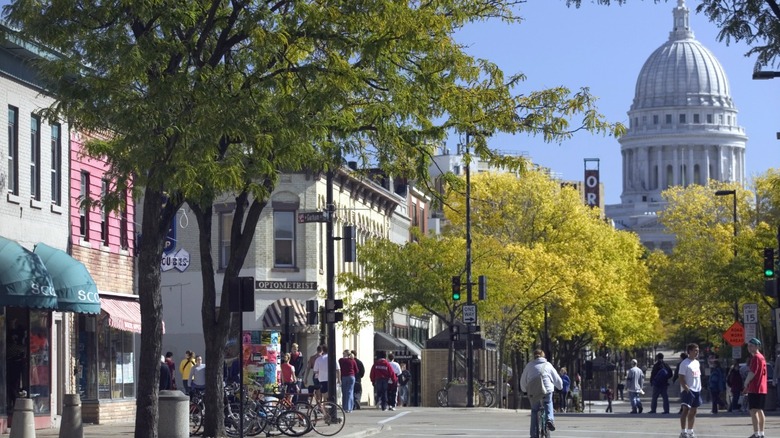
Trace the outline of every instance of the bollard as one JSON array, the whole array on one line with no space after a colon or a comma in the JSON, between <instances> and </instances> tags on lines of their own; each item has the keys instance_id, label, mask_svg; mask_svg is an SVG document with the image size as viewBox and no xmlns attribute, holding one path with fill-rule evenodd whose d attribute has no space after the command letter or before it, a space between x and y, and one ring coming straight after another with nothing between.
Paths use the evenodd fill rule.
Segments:
<instances>
[{"instance_id":1,"label":"bollard","mask_svg":"<svg viewBox=\"0 0 780 438\"><path fill-rule=\"evenodd\" d=\"M158 431L158 438L185 438L189 437L189 397L177 390L160 390L158 398L158 410L159 414Z\"/></svg>"},{"instance_id":2,"label":"bollard","mask_svg":"<svg viewBox=\"0 0 780 438\"><path fill-rule=\"evenodd\" d=\"M79 394L64 394L63 409L59 434L59 438L83 438L84 436L81 412L81 404Z\"/></svg>"},{"instance_id":3,"label":"bollard","mask_svg":"<svg viewBox=\"0 0 780 438\"><path fill-rule=\"evenodd\" d=\"M14 406L13 419L10 436L10 438L35 438L36 436L34 423L33 404L33 400L29 398L20 398L22 397L16 399Z\"/></svg>"}]
</instances>

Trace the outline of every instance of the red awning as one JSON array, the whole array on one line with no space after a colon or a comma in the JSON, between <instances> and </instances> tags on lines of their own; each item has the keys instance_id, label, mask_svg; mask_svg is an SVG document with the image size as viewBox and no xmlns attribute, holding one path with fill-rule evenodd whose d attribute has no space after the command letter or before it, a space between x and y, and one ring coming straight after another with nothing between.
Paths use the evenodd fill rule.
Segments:
<instances>
[{"instance_id":1,"label":"red awning","mask_svg":"<svg viewBox=\"0 0 780 438\"><path fill-rule=\"evenodd\" d=\"M109 316L108 322L110 326L120 330L141 333L141 316L140 305L137 300L129 300L114 298L109 298L101 296L100 298L101 310ZM165 332L164 321L163 323L163 333Z\"/></svg>"}]
</instances>

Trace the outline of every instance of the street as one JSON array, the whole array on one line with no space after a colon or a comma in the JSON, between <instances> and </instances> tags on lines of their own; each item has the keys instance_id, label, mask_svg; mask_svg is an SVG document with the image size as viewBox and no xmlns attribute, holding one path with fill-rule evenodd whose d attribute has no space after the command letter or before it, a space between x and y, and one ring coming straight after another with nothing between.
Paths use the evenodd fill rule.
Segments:
<instances>
[{"instance_id":1,"label":"street","mask_svg":"<svg viewBox=\"0 0 780 438\"><path fill-rule=\"evenodd\" d=\"M517 411L479 408L402 408L395 412L383 412L371 409L360 411L361 421L374 420L381 429L381 437L424 437L447 436L470 437L529 437L530 410ZM562 438L591 438L628 436L635 437L678 437L680 432L679 420L676 415L647 414L635 415L624 413L626 406L615 405L622 411L612 414L602 413L556 414L556 431L551 435ZM746 437L753 433L748 415L720 414L714 417L707 409L697 417L695 431L698 438L719 437L725 438ZM780 436L780 416L770 411L766 421L766 436Z\"/></svg>"}]
</instances>

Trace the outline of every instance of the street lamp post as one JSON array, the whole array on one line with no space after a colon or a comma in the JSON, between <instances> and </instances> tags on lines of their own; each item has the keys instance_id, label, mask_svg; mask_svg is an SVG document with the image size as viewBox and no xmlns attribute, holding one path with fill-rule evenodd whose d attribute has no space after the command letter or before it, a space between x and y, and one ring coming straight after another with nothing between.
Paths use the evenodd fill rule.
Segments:
<instances>
[{"instance_id":1,"label":"street lamp post","mask_svg":"<svg viewBox=\"0 0 780 438\"><path fill-rule=\"evenodd\" d=\"M732 241L734 258L736 259L737 253L736 239L738 232L737 209L737 201L736 190L719 190L715 192L716 196L733 196L733 206L732 210L733 214L733 231L734 241ZM735 298L734 305L734 312L735 320L739 319L738 301Z\"/></svg>"},{"instance_id":2,"label":"street lamp post","mask_svg":"<svg viewBox=\"0 0 780 438\"><path fill-rule=\"evenodd\" d=\"M466 137L466 164L465 168L466 186L466 275L467 305L472 306L472 256L471 252L472 248L471 223L471 207L470 176L471 158L469 152L469 135L467 132ZM473 387L474 361L472 327L471 323L466 323L467 333L467 356L466 360L467 372L467 407L474 407Z\"/></svg>"}]
</instances>

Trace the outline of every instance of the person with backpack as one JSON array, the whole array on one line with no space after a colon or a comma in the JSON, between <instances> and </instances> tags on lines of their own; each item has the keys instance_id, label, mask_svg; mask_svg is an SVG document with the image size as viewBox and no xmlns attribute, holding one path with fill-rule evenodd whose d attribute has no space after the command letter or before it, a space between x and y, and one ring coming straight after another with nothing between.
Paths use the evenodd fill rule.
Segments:
<instances>
[{"instance_id":1,"label":"person with backpack","mask_svg":"<svg viewBox=\"0 0 780 438\"><path fill-rule=\"evenodd\" d=\"M727 377L727 381L731 394L731 398L728 409L728 412L739 412L740 408L740 404L739 402L740 396L743 386L743 381L740 371L739 360L734 360L733 364L728 373Z\"/></svg>"},{"instance_id":2,"label":"person with backpack","mask_svg":"<svg viewBox=\"0 0 780 438\"><path fill-rule=\"evenodd\" d=\"M657 408L658 396L662 397L663 407L663 414L670 414L670 409L668 393L669 380L673 377L673 373L669 365L665 363L663 353L658 353L656 356L656 361L651 371L650 381L653 388L651 403L651 408L648 413L653 414L657 413Z\"/></svg>"},{"instance_id":3,"label":"person with backpack","mask_svg":"<svg viewBox=\"0 0 780 438\"><path fill-rule=\"evenodd\" d=\"M726 391L726 380L723 369L721 368L719 360L714 360L709 379L708 387L711 393L712 405L711 414L718 414L718 407L724 408L724 403L721 397L721 393Z\"/></svg>"}]
</instances>

